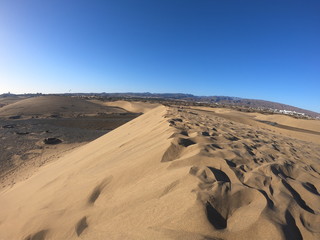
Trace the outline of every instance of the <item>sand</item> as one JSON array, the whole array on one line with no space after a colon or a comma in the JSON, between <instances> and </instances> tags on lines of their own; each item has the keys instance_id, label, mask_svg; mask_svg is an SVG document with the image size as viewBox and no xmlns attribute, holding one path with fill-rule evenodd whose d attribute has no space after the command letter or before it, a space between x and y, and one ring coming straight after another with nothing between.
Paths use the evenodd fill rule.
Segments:
<instances>
[{"instance_id":1,"label":"sand","mask_svg":"<svg viewBox=\"0 0 320 240\"><path fill-rule=\"evenodd\" d=\"M0 97L0 108L7 105L20 101L29 97L8 96L6 97Z\"/></svg>"},{"instance_id":2,"label":"sand","mask_svg":"<svg viewBox=\"0 0 320 240\"><path fill-rule=\"evenodd\" d=\"M313 131L319 131L320 127L320 121L318 120L317 120L297 119L290 116L275 114L271 115L259 114L255 114L253 113L252 115L255 119L260 120L275 122L279 123L280 124L287 125L292 127L301 128L307 129Z\"/></svg>"},{"instance_id":3,"label":"sand","mask_svg":"<svg viewBox=\"0 0 320 240\"><path fill-rule=\"evenodd\" d=\"M41 168L32 176L0 192L0 239L143 239L320 239L320 145L316 142L294 137L296 133L291 130L277 128L257 121L241 113L237 119L235 113L219 112L215 110L206 111L195 109L159 106L92 142L78 148L55 161ZM316 139L320 140L317 134L303 133Z\"/></svg>"},{"instance_id":4,"label":"sand","mask_svg":"<svg viewBox=\"0 0 320 240\"><path fill-rule=\"evenodd\" d=\"M258 127L271 130L273 132L279 134L283 134L290 137L302 140L307 140L315 143L319 143L320 139L320 120L313 120L297 119L293 117L284 115L276 114L271 114L251 113L241 112L234 110L223 108L194 107L192 107L189 109L200 110L204 113L207 112L211 113L215 116L223 118L234 122L248 125L254 127Z\"/></svg>"},{"instance_id":5,"label":"sand","mask_svg":"<svg viewBox=\"0 0 320 240\"><path fill-rule=\"evenodd\" d=\"M126 111L120 108L102 106L85 100L73 97L63 96L42 96L36 97L29 98L14 102L5 106L0 109L0 117L20 116L25 117L37 116L42 117L51 116L53 113L60 116L69 117L77 116L79 114L89 114L106 113L110 112L115 113L125 113Z\"/></svg>"},{"instance_id":6,"label":"sand","mask_svg":"<svg viewBox=\"0 0 320 240\"><path fill-rule=\"evenodd\" d=\"M91 102L98 104L105 105L103 106L118 107L124 109L130 112L139 113L145 113L161 105L156 103L142 102L138 102L122 101L122 100L111 102L102 102L98 100L92 100Z\"/></svg>"},{"instance_id":7,"label":"sand","mask_svg":"<svg viewBox=\"0 0 320 240\"><path fill-rule=\"evenodd\" d=\"M7 186L11 186L22 179L26 179L41 166L52 160L52 162L67 151L96 139L101 136L138 116L140 114L130 113L118 107L113 107L103 106L89 102L84 99L65 96L42 96L28 98L8 97L0 98L0 103L6 103L6 107L0 108L0 137L1 141L0 148L0 189ZM54 145L45 144L44 140L48 138L58 138L60 142ZM13 119L12 116L20 116Z\"/></svg>"}]
</instances>

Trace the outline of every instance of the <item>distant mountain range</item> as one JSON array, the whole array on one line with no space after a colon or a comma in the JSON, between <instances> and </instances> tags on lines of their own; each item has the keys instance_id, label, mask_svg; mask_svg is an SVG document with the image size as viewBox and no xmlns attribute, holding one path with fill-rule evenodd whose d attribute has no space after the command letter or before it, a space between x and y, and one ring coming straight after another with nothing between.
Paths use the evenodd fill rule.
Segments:
<instances>
[{"instance_id":1,"label":"distant mountain range","mask_svg":"<svg viewBox=\"0 0 320 240\"><path fill-rule=\"evenodd\" d=\"M262 100L239 98L240 97L218 96L196 96L191 94L175 93L151 93L147 92L143 93L136 93L132 92L122 93L104 93L74 93L58 94L61 95L84 96L93 96L115 98L139 98L167 100L174 100L187 101L209 103L215 103L225 105L244 107L259 109L274 109L281 110L294 111L299 113L303 113L311 117L315 118L320 117L320 113L288 105L280 103ZM0 97L16 96L20 96L22 95L6 94L2 94ZM38 96L43 94L38 93L36 94L25 94L21 96Z\"/></svg>"}]
</instances>

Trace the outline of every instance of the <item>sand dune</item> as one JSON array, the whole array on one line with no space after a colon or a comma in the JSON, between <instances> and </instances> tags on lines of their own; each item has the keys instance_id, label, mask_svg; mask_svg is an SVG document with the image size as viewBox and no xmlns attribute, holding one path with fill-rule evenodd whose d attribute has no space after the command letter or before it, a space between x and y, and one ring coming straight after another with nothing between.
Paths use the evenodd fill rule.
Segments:
<instances>
[{"instance_id":1,"label":"sand dune","mask_svg":"<svg viewBox=\"0 0 320 240\"><path fill-rule=\"evenodd\" d=\"M7 106L0 108L0 137L1 141L0 148L0 188L13 184L17 181L16 176L26 175L21 172L23 167L28 173L30 167L36 169L47 162L45 155L52 150L57 152L52 156L56 156L60 149L65 152L67 148L72 149L80 144L87 143L101 136L134 118L140 114L130 113L121 108L104 106L92 103L82 99L72 97L60 96L41 96L24 99L17 97L5 97L0 99L0 104L5 102ZM46 138L52 138L57 139L58 144L46 144Z\"/></svg>"},{"instance_id":2,"label":"sand dune","mask_svg":"<svg viewBox=\"0 0 320 240\"><path fill-rule=\"evenodd\" d=\"M320 128L320 121L318 120L310 120L300 119L296 119L292 117L283 115L276 114L276 115L253 114L252 114L255 119L260 120L274 122L276 122L280 124L287 125L292 127L308 129L308 130L317 131L319 132Z\"/></svg>"},{"instance_id":3,"label":"sand dune","mask_svg":"<svg viewBox=\"0 0 320 240\"><path fill-rule=\"evenodd\" d=\"M320 142L320 120L313 120L297 119L290 116L281 115L279 114L269 115L258 113L251 113L241 112L234 110L223 108L194 107L190 108L191 109L198 111L214 114L212 115L223 118L232 121L254 127L258 127L270 130L276 133L283 134L290 137L296 138L302 140L307 140L316 143Z\"/></svg>"},{"instance_id":4,"label":"sand dune","mask_svg":"<svg viewBox=\"0 0 320 240\"><path fill-rule=\"evenodd\" d=\"M145 113L152 109L156 108L157 107L161 105L156 103L140 102L121 101L107 102L103 102L95 100L91 102L101 104L107 106L118 107L122 108L130 112L139 113Z\"/></svg>"},{"instance_id":5,"label":"sand dune","mask_svg":"<svg viewBox=\"0 0 320 240\"><path fill-rule=\"evenodd\" d=\"M39 170L34 176L0 192L0 239L149 239L320 239L320 144L298 139L286 134L280 134L267 125L241 114L237 118L224 113L160 106L139 117Z\"/></svg>"},{"instance_id":6,"label":"sand dune","mask_svg":"<svg viewBox=\"0 0 320 240\"><path fill-rule=\"evenodd\" d=\"M96 114L100 112L109 112L122 113L127 111L122 109L113 107L107 107L92 103L91 102L76 98L60 96L42 96L40 97L35 97L29 98L15 102L0 108L0 117L6 117L19 115L32 116L43 116L55 114L60 114L66 117L69 116L73 116L80 113L83 114L85 113L90 114Z\"/></svg>"},{"instance_id":7,"label":"sand dune","mask_svg":"<svg viewBox=\"0 0 320 240\"><path fill-rule=\"evenodd\" d=\"M9 104L11 104L22 100L26 98L28 97L26 97L10 96L8 97L0 97L0 108Z\"/></svg>"}]
</instances>

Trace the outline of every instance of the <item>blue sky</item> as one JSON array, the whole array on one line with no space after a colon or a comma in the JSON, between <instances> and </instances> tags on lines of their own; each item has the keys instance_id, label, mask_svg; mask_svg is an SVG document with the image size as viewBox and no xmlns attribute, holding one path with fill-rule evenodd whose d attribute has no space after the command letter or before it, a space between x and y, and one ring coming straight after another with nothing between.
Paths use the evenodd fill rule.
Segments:
<instances>
[{"instance_id":1,"label":"blue sky","mask_svg":"<svg viewBox=\"0 0 320 240\"><path fill-rule=\"evenodd\" d=\"M195 0L153 0L81 1L53 0L49 1L37 0L0 0L0 93L9 91L15 93L36 92L49 93L78 92L173 92L190 93L198 95L221 95L270 100L302 107L320 112L320 0Z\"/></svg>"}]
</instances>

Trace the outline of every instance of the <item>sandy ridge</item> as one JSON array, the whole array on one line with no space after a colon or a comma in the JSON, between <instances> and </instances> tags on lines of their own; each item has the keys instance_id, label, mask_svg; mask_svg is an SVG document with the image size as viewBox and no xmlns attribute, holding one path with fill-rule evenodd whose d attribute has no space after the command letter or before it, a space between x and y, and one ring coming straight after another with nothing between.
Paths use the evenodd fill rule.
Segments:
<instances>
[{"instance_id":1,"label":"sandy ridge","mask_svg":"<svg viewBox=\"0 0 320 240\"><path fill-rule=\"evenodd\" d=\"M137 113L145 113L161 105L157 103L140 102L122 101L121 100L112 102L102 102L98 100L91 100L90 102L98 104L105 106L114 107L118 107L126 110L127 111Z\"/></svg>"},{"instance_id":2,"label":"sandy ridge","mask_svg":"<svg viewBox=\"0 0 320 240\"><path fill-rule=\"evenodd\" d=\"M160 106L71 153L60 160L42 168L36 175L0 193L0 205L5 207L0 213L0 239L180 239L320 239L320 180L320 148L319 144L299 140L256 126L252 126L202 112L193 111L189 109Z\"/></svg>"}]
</instances>

